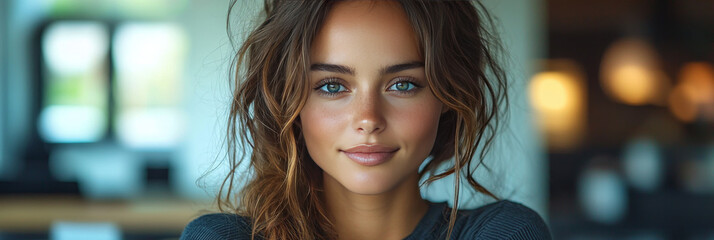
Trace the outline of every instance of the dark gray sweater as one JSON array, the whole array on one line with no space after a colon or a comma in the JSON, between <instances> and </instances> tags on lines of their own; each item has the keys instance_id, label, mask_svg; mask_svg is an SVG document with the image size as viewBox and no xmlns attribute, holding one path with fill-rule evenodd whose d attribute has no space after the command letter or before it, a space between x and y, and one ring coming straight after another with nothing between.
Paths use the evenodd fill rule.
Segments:
<instances>
[{"instance_id":1,"label":"dark gray sweater","mask_svg":"<svg viewBox=\"0 0 714 240\"><path fill-rule=\"evenodd\" d=\"M459 210L451 239L551 239L549 230L541 217L534 211L523 205L506 200L494 203L472 210ZM238 215L217 213L204 215L190 222L182 233L181 240L197 239L216 240L222 239L241 240L249 240L251 231L250 222L247 218ZM410 235L404 238L408 240L425 239L445 239L448 226L448 217L451 209L444 203L431 203L428 211Z\"/></svg>"}]
</instances>

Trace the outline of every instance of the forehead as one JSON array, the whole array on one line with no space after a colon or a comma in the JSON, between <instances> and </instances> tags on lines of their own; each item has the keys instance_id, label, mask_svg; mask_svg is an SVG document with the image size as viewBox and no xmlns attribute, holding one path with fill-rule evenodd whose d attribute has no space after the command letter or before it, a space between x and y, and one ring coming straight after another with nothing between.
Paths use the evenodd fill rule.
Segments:
<instances>
[{"instance_id":1,"label":"forehead","mask_svg":"<svg viewBox=\"0 0 714 240\"><path fill-rule=\"evenodd\" d=\"M334 4L312 44L310 53L312 62L323 62L358 65L357 62L366 62L384 64L392 64L396 62L413 61L422 61L419 51L415 33L401 5L395 1L339 1Z\"/></svg>"}]
</instances>

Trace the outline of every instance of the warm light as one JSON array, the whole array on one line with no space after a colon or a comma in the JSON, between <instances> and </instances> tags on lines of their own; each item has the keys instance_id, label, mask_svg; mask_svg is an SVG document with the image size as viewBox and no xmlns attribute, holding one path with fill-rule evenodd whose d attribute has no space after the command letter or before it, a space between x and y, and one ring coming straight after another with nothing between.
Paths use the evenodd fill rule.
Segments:
<instances>
[{"instance_id":1,"label":"warm light","mask_svg":"<svg viewBox=\"0 0 714 240\"><path fill-rule=\"evenodd\" d=\"M670 110L679 120L686 122L690 122L694 121L697 115L697 107L694 92L689 88L681 84L674 88L669 98Z\"/></svg>"},{"instance_id":2,"label":"warm light","mask_svg":"<svg viewBox=\"0 0 714 240\"><path fill-rule=\"evenodd\" d=\"M573 92L576 92L576 86L567 74L556 72L544 72L546 73L541 73L534 76L532 82L531 95L533 104L535 104L537 108L547 111L567 111L567 108L572 108L574 100Z\"/></svg>"},{"instance_id":3,"label":"warm light","mask_svg":"<svg viewBox=\"0 0 714 240\"><path fill-rule=\"evenodd\" d=\"M655 86L652 84L653 74L644 67L637 65L625 65L618 68L615 68L611 77L618 79L614 86L613 91L617 92L616 94L622 97L622 100L630 104L638 105L646 103L653 98L654 90Z\"/></svg>"},{"instance_id":4,"label":"warm light","mask_svg":"<svg viewBox=\"0 0 714 240\"><path fill-rule=\"evenodd\" d=\"M530 100L536 111L537 120L541 130L546 136L549 147L553 150L563 150L570 149L576 146L581 138L584 124L584 110L585 106L584 89L579 71L575 64L569 61L563 60L551 60L546 63L550 71L541 72L533 76L530 83L529 90Z\"/></svg>"},{"instance_id":5,"label":"warm light","mask_svg":"<svg viewBox=\"0 0 714 240\"><path fill-rule=\"evenodd\" d=\"M660 69L654 70L654 76L657 81L654 83L656 83L653 95L649 95L652 97L648 103L661 106L667 106L668 102L669 94L673 88L671 79L667 76L667 74Z\"/></svg>"},{"instance_id":6,"label":"warm light","mask_svg":"<svg viewBox=\"0 0 714 240\"><path fill-rule=\"evenodd\" d=\"M669 81L659 69L658 57L650 45L645 41L638 39L625 39L615 43L608 49L604 55L601 70L602 85L605 91L612 97L617 100L630 105L657 104L661 104L666 98L667 87Z\"/></svg>"},{"instance_id":7,"label":"warm light","mask_svg":"<svg viewBox=\"0 0 714 240\"><path fill-rule=\"evenodd\" d=\"M702 116L710 120L714 119L714 67L710 64L702 62L692 62L683 66L679 76L679 81L677 85L670 95L670 109L675 116L679 119L686 122L694 121L697 117Z\"/></svg>"},{"instance_id":8,"label":"warm light","mask_svg":"<svg viewBox=\"0 0 714 240\"><path fill-rule=\"evenodd\" d=\"M692 92L692 96L698 104L702 104L709 103L714 101L714 68L711 64L700 62L692 62L694 63L689 63L682 67L679 78L680 83L682 84Z\"/></svg>"}]
</instances>

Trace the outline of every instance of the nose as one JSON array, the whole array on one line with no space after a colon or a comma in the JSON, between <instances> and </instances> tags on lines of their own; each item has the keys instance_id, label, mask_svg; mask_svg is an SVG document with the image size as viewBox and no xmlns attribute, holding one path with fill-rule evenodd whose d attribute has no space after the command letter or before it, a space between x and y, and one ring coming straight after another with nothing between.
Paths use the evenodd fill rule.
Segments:
<instances>
[{"instance_id":1,"label":"nose","mask_svg":"<svg viewBox=\"0 0 714 240\"><path fill-rule=\"evenodd\" d=\"M355 97L355 100L352 104L354 110L353 113L353 127L359 134L371 134L378 133L384 130L386 126L386 124L382 107L380 103L380 99L377 93L362 93Z\"/></svg>"}]
</instances>

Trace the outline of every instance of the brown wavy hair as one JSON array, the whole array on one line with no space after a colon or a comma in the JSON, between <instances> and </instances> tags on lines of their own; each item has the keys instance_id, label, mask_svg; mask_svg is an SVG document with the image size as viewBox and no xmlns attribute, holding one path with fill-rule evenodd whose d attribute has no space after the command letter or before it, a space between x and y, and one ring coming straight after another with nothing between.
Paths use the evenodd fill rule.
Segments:
<instances>
[{"instance_id":1,"label":"brown wavy hair","mask_svg":"<svg viewBox=\"0 0 714 240\"><path fill-rule=\"evenodd\" d=\"M262 20L237 49L232 65L231 76L232 98L226 133L227 159L230 169L221 186L216 200L220 210L233 212L251 219L251 237L270 239L333 239L337 237L322 197L322 171L309 157L299 125L299 114L303 108L309 93L308 76L311 43L322 25L334 0L295 1L291 0L266 0ZM421 53L424 58L426 77L430 90L449 110L440 117L435 146L430 153L432 158L418 174L428 176L422 185L454 174L454 198L447 237L451 234L458 205L460 182L463 176L473 189L495 199L499 199L473 178L473 171L482 164L505 112L507 83L506 76L497 59L500 44L492 32L494 25L492 19L480 3L464 1L399 0L416 34ZM248 159L249 173L241 176L238 169L244 159ZM231 12L236 6L236 0L232 0L229 10L228 31L231 37ZM252 149L252 153L246 154L240 149ZM472 161L479 149L478 162ZM442 172L436 168L442 165L446 166ZM233 192L241 186L242 190L237 193Z\"/></svg>"}]
</instances>

